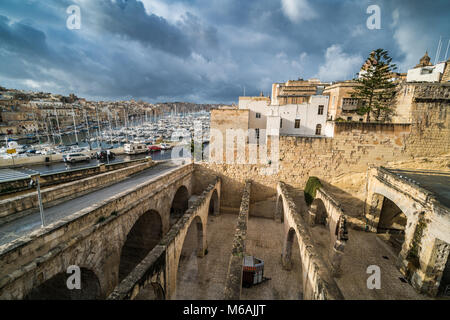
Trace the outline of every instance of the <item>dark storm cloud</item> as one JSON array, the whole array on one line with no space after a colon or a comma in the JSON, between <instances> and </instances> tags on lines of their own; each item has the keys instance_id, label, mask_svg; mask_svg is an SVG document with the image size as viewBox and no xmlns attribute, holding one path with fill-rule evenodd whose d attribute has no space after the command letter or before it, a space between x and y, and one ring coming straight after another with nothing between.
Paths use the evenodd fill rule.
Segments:
<instances>
[{"instance_id":1,"label":"dark storm cloud","mask_svg":"<svg viewBox=\"0 0 450 320\"><path fill-rule=\"evenodd\" d=\"M127 40L134 40L139 41L156 49L184 57L188 57L191 52L191 46L188 37L178 28L168 23L164 18L151 14L146 14L143 4L135 0L118 0L114 3L107 0L103 1L93 1L91 10L95 11L94 20L103 31L113 33L123 37Z\"/></svg>"},{"instance_id":2,"label":"dark storm cloud","mask_svg":"<svg viewBox=\"0 0 450 320\"><path fill-rule=\"evenodd\" d=\"M387 48L403 72L416 63L427 48L433 60L440 34L446 38L450 26L448 15L450 7L448 1L437 0L425 6L418 0L377 1L381 8L382 30L370 30L366 28L367 8L374 1L364 0L246 0L77 0L27 1L1 0L0 5L0 85L19 88L67 94L71 92L90 98L106 99L141 98L149 101L184 100L199 102L234 102L245 89L246 94L257 95L262 90L268 94L272 82L291 79L317 77L329 81L353 77L371 50L380 47ZM73 3L81 7L81 30L67 30L66 25L66 8Z\"/></svg>"}]
</instances>

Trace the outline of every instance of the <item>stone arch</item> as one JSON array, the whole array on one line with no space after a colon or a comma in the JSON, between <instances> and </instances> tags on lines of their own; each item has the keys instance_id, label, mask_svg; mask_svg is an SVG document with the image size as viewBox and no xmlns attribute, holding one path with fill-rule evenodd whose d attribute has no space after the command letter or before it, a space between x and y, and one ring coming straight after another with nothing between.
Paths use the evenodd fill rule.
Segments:
<instances>
[{"instance_id":1,"label":"stone arch","mask_svg":"<svg viewBox=\"0 0 450 320\"><path fill-rule=\"evenodd\" d=\"M372 194L371 205L371 211L375 216L376 223L374 226L374 230L378 234L384 234L383 238L389 242L398 255L399 254L405 241L405 235L408 221L408 217L405 211L405 206L394 197L389 197L384 193L379 193L377 192Z\"/></svg>"},{"instance_id":2,"label":"stone arch","mask_svg":"<svg viewBox=\"0 0 450 320\"><path fill-rule=\"evenodd\" d=\"M208 215L218 215L220 211L220 206L218 194L217 189L215 189L209 201Z\"/></svg>"},{"instance_id":3,"label":"stone arch","mask_svg":"<svg viewBox=\"0 0 450 320\"><path fill-rule=\"evenodd\" d=\"M291 271L293 268L298 267L300 276L299 283L300 281L299 290L299 299L303 299L304 285L303 285L305 281L304 277L305 277L303 270L300 248L298 240L297 233L295 229L291 227L287 233L284 244L281 261L282 265L285 270ZM295 265L298 264L298 266Z\"/></svg>"},{"instance_id":4,"label":"stone arch","mask_svg":"<svg viewBox=\"0 0 450 320\"><path fill-rule=\"evenodd\" d=\"M73 275L73 273L60 272L33 289L23 298L26 300L93 300L104 299L99 279L95 273L95 272L89 269L81 267L80 270L80 279L81 289L69 289L67 286L67 281L69 277Z\"/></svg>"},{"instance_id":5,"label":"stone arch","mask_svg":"<svg viewBox=\"0 0 450 320\"><path fill-rule=\"evenodd\" d=\"M386 198L393 202L404 213L407 219L413 216L418 212L421 211L420 208L416 208L412 206L409 197L406 197L401 193L395 190L391 192L384 187L383 186L375 185L369 193L367 199L369 202L369 210L375 222L374 228L377 229L380 214L382 205L384 198Z\"/></svg>"},{"instance_id":6,"label":"stone arch","mask_svg":"<svg viewBox=\"0 0 450 320\"><path fill-rule=\"evenodd\" d=\"M284 245L282 256L282 263L283 267L287 270L291 270L292 268L292 249L294 242L297 238L295 230L292 228L290 228L287 234Z\"/></svg>"},{"instance_id":7,"label":"stone arch","mask_svg":"<svg viewBox=\"0 0 450 320\"><path fill-rule=\"evenodd\" d=\"M277 199L276 209L275 216L275 220L282 223L284 222L284 208L282 195L280 194Z\"/></svg>"},{"instance_id":8,"label":"stone arch","mask_svg":"<svg viewBox=\"0 0 450 320\"><path fill-rule=\"evenodd\" d=\"M177 222L179 218L181 218L189 207L189 192L186 186L182 185L177 190L175 194L171 203L170 214L170 226L171 226Z\"/></svg>"},{"instance_id":9,"label":"stone arch","mask_svg":"<svg viewBox=\"0 0 450 320\"><path fill-rule=\"evenodd\" d=\"M380 212L379 222L377 228L377 233L382 233L386 231L402 231L404 232L406 224L406 220L407 220L406 216L403 212L393 201L386 197L384 197L382 205Z\"/></svg>"},{"instance_id":10,"label":"stone arch","mask_svg":"<svg viewBox=\"0 0 450 320\"><path fill-rule=\"evenodd\" d=\"M119 269L119 283L145 258L145 257L159 242L161 240L163 231L162 226L162 220L160 214L154 210L149 210L140 216L131 229L128 234L125 242L122 247L121 251Z\"/></svg>"},{"instance_id":11,"label":"stone arch","mask_svg":"<svg viewBox=\"0 0 450 320\"><path fill-rule=\"evenodd\" d=\"M313 219L314 224L321 224L327 226L328 224L328 216L326 208L324 202L319 198L315 198L312 203L310 208L311 214L311 219Z\"/></svg>"},{"instance_id":12,"label":"stone arch","mask_svg":"<svg viewBox=\"0 0 450 320\"><path fill-rule=\"evenodd\" d=\"M133 299L136 300L165 300L165 292L163 288L159 282L151 282L143 288L140 289L139 294Z\"/></svg>"},{"instance_id":13,"label":"stone arch","mask_svg":"<svg viewBox=\"0 0 450 320\"><path fill-rule=\"evenodd\" d=\"M182 243L181 249L177 260L176 283L175 287L177 292L183 294L184 291L189 291L182 288L189 287L189 283L197 280L199 273L203 272L197 258L200 258L204 256L206 252L205 229L202 220L198 215L192 221L188 228Z\"/></svg>"}]
</instances>

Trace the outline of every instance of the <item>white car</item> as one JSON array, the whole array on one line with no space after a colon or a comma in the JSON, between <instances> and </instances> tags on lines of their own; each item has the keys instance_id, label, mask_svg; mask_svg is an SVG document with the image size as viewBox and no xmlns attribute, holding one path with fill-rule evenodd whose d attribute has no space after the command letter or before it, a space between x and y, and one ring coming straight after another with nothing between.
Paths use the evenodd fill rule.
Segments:
<instances>
[{"instance_id":1,"label":"white car","mask_svg":"<svg viewBox=\"0 0 450 320\"><path fill-rule=\"evenodd\" d=\"M143 144L133 143L129 144L125 144L124 147L124 152L127 154L136 154L147 153L148 151L147 146Z\"/></svg>"},{"instance_id":2,"label":"white car","mask_svg":"<svg viewBox=\"0 0 450 320\"><path fill-rule=\"evenodd\" d=\"M75 163L76 162L86 161L90 161L91 157L88 155L83 154L79 153L69 153L71 154L67 154L67 155L64 159L65 162Z\"/></svg>"}]
</instances>

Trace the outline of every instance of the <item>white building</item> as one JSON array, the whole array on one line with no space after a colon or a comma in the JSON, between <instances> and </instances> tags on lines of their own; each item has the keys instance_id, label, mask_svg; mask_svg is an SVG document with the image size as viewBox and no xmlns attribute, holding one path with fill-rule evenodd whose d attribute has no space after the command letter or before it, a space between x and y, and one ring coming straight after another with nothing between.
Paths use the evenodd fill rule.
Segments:
<instances>
[{"instance_id":1,"label":"white building","mask_svg":"<svg viewBox=\"0 0 450 320\"><path fill-rule=\"evenodd\" d=\"M408 70L407 77L407 82L440 82L446 66L446 62L442 62L432 66L428 66L418 67Z\"/></svg>"},{"instance_id":2,"label":"white building","mask_svg":"<svg viewBox=\"0 0 450 320\"><path fill-rule=\"evenodd\" d=\"M249 129L257 129L257 136L259 130L266 129L267 133L278 130L279 134L284 135L313 136L328 136L332 135L332 130L328 130L327 122L328 102L329 97L322 95L311 95L307 102L299 104L288 104L280 106L270 104L270 98L262 97L240 97L239 102L239 109L249 109ZM259 138L264 140L264 136Z\"/></svg>"}]
</instances>

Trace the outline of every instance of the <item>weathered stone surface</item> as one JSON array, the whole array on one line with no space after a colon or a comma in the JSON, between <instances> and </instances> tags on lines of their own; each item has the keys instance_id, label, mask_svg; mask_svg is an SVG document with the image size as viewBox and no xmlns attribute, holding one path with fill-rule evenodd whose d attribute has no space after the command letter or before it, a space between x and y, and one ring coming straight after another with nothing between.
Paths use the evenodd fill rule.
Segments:
<instances>
[{"instance_id":1,"label":"weathered stone surface","mask_svg":"<svg viewBox=\"0 0 450 320\"><path fill-rule=\"evenodd\" d=\"M368 182L366 206L366 216L371 231L377 232L383 200L387 198L396 204L406 217L407 221L405 226L404 235L405 239L398 257L398 265L401 271L418 291L433 296L437 294L440 279L450 252L450 210L436 200L434 194L404 177L395 174L383 168L371 168Z\"/></svg>"},{"instance_id":2,"label":"weathered stone surface","mask_svg":"<svg viewBox=\"0 0 450 320\"><path fill-rule=\"evenodd\" d=\"M22 299L32 289L61 272L65 273L68 266L75 265L91 270L96 274L100 284L102 296L106 297L118 283L118 272L121 249L129 232L140 216L149 210L156 210L161 216L164 234L169 228L169 219L171 203L176 192L181 186L186 186L190 194L192 189L192 179L193 167L191 163L170 171L162 176L151 179L129 190L123 192L50 225L31 233L28 237L21 238L0 248L0 269L2 273L0 292L0 298L11 299ZM203 200L203 207L210 205Z\"/></svg>"},{"instance_id":3,"label":"weathered stone surface","mask_svg":"<svg viewBox=\"0 0 450 320\"><path fill-rule=\"evenodd\" d=\"M240 210L237 221L237 225L234 237L231 256L230 257L227 278L224 291L224 299L229 300L239 300L241 296L242 284L242 275L243 261L246 251L245 245L249 212L249 208L251 188L252 184L251 181L246 181L245 187L243 191Z\"/></svg>"},{"instance_id":4,"label":"weathered stone surface","mask_svg":"<svg viewBox=\"0 0 450 320\"><path fill-rule=\"evenodd\" d=\"M282 202L284 214L284 220L286 232L286 243L282 258L283 265L289 268L292 242L292 233L295 232L298 242L303 274L303 297L307 300L342 300L343 296L325 263L316 249L311 239L311 235L309 231L309 227L296 206L285 184L281 182L277 186L278 193L282 198Z\"/></svg>"},{"instance_id":5,"label":"weathered stone surface","mask_svg":"<svg viewBox=\"0 0 450 320\"><path fill-rule=\"evenodd\" d=\"M192 205L163 238L160 242L144 259L114 290L107 298L112 300L127 299L133 299L137 296L143 288L151 284L157 292L160 287L164 295L162 296L155 291L156 296L161 299L170 299L176 294L176 283L179 261L185 238L192 223L201 223L201 235L198 240L198 256L201 257L207 248L206 239L207 222L210 202L215 191L220 194L221 182L218 178L213 183L208 186Z\"/></svg>"}]
</instances>

